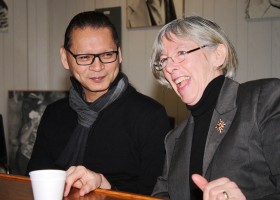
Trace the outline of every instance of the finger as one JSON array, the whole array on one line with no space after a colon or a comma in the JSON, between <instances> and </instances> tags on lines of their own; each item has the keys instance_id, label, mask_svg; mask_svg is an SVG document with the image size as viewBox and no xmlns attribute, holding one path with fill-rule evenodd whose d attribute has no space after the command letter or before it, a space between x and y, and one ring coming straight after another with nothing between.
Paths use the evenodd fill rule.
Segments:
<instances>
[{"instance_id":1,"label":"finger","mask_svg":"<svg viewBox=\"0 0 280 200\"><path fill-rule=\"evenodd\" d=\"M192 177L193 182L202 190L203 194L203 198L204 200L208 200L209 198L209 194L206 192L204 192L205 188L209 182L202 176L198 174L193 174Z\"/></svg>"},{"instance_id":2,"label":"finger","mask_svg":"<svg viewBox=\"0 0 280 200\"><path fill-rule=\"evenodd\" d=\"M215 190L216 193L219 193L228 188L229 186L227 185L231 182L228 178L222 177L223 178L216 179L212 181L211 181L206 185L205 186L203 190L204 192L208 192L209 194L210 190L213 194Z\"/></svg>"},{"instance_id":3,"label":"finger","mask_svg":"<svg viewBox=\"0 0 280 200\"><path fill-rule=\"evenodd\" d=\"M220 198L219 195L221 193L225 190L225 185L231 181L227 178L220 178L209 182L202 176L197 174L193 174L195 175L192 175L192 179L197 186L203 191L203 198L204 200Z\"/></svg>"},{"instance_id":4,"label":"finger","mask_svg":"<svg viewBox=\"0 0 280 200\"><path fill-rule=\"evenodd\" d=\"M66 179L64 192L64 196L68 196L69 193L72 185L71 182L70 184L68 180L67 182L67 177L74 172L76 167L75 166L71 166L66 172Z\"/></svg>"},{"instance_id":5,"label":"finger","mask_svg":"<svg viewBox=\"0 0 280 200\"><path fill-rule=\"evenodd\" d=\"M229 188L229 184L231 181L227 178L223 177L218 179L217 179L210 182L204 187L204 194L205 198L212 199L218 199L222 197L222 195L219 195L223 193L223 191L227 191Z\"/></svg>"},{"instance_id":6,"label":"finger","mask_svg":"<svg viewBox=\"0 0 280 200\"><path fill-rule=\"evenodd\" d=\"M90 183L88 183L84 185L83 186L80 190L80 196L83 196L91 191L95 190L97 188L92 187Z\"/></svg>"},{"instance_id":7,"label":"finger","mask_svg":"<svg viewBox=\"0 0 280 200\"><path fill-rule=\"evenodd\" d=\"M99 173L91 172L93 171L88 171L88 176L86 180L86 182L85 182L80 190L80 195L83 196L88 193L96 189L101 186L102 180L102 178L100 174Z\"/></svg>"},{"instance_id":8,"label":"finger","mask_svg":"<svg viewBox=\"0 0 280 200\"><path fill-rule=\"evenodd\" d=\"M65 181L64 195L65 197L68 196L69 193L71 188L71 184L70 184L66 182Z\"/></svg>"},{"instance_id":9,"label":"finger","mask_svg":"<svg viewBox=\"0 0 280 200\"><path fill-rule=\"evenodd\" d=\"M72 186L77 188L81 188L82 186L82 182L81 184L80 180L83 176L85 173L85 168L81 166L77 166L79 167L70 167L67 171L68 174L66 180L66 184L64 194L64 196L67 196L69 193Z\"/></svg>"},{"instance_id":10,"label":"finger","mask_svg":"<svg viewBox=\"0 0 280 200\"><path fill-rule=\"evenodd\" d=\"M81 166L78 166L73 169L75 170L69 169L69 173L67 177L67 181L73 183L78 180L81 179L81 180L86 176L87 170L85 167Z\"/></svg>"},{"instance_id":11,"label":"finger","mask_svg":"<svg viewBox=\"0 0 280 200\"><path fill-rule=\"evenodd\" d=\"M72 185L72 183L71 182L67 182L66 180L64 192L64 196L68 196L69 193L71 189Z\"/></svg>"},{"instance_id":12,"label":"finger","mask_svg":"<svg viewBox=\"0 0 280 200\"><path fill-rule=\"evenodd\" d=\"M193 174L192 177L193 182L203 191L205 187L208 183L208 181L202 176L198 174Z\"/></svg>"},{"instance_id":13,"label":"finger","mask_svg":"<svg viewBox=\"0 0 280 200\"><path fill-rule=\"evenodd\" d=\"M72 166L69 168L68 169L66 172L67 177L68 175L73 173L75 171L76 167L77 166Z\"/></svg>"}]
</instances>

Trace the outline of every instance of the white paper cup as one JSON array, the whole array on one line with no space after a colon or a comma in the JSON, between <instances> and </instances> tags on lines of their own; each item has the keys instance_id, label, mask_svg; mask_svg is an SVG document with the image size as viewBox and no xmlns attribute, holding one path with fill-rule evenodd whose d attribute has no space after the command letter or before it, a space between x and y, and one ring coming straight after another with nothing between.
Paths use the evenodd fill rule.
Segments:
<instances>
[{"instance_id":1,"label":"white paper cup","mask_svg":"<svg viewBox=\"0 0 280 200\"><path fill-rule=\"evenodd\" d=\"M65 185L66 175L66 171L60 170L37 170L29 173L32 185L34 200L62 200L63 198L63 194Z\"/></svg>"}]
</instances>

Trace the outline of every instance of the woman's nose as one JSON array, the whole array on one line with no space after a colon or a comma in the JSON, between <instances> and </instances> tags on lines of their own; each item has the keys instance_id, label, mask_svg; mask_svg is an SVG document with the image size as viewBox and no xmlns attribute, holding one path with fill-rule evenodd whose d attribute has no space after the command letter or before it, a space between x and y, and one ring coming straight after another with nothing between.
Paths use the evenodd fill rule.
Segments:
<instances>
[{"instance_id":1,"label":"woman's nose","mask_svg":"<svg viewBox=\"0 0 280 200\"><path fill-rule=\"evenodd\" d=\"M167 63L165 67L165 69L168 73L172 73L173 70L177 68L178 68L178 63L176 63L172 60L174 59L169 59L168 58Z\"/></svg>"}]
</instances>

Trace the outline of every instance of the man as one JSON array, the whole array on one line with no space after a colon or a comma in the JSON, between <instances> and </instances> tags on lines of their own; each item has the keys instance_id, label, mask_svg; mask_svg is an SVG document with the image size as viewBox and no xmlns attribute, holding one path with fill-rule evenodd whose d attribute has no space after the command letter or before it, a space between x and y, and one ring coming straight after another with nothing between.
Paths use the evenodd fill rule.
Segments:
<instances>
[{"instance_id":1,"label":"man","mask_svg":"<svg viewBox=\"0 0 280 200\"><path fill-rule=\"evenodd\" d=\"M68 196L71 186L79 188L81 196L97 188L112 189L144 194L150 194L158 176L161 172L165 154L163 141L166 134L170 129L169 121L164 108L154 100L137 92L129 83L126 75L119 71L122 60L122 54L116 29L105 15L94 11L79 13L72 19L66 30L64 44L60 51L64 68L70 71L72 84L70 91L69 98L58 101L48 106L45 111L38 129L37 137L27 171L50 168L67 169L67 178L64 196Z\"/></svg>"}]
</instances>

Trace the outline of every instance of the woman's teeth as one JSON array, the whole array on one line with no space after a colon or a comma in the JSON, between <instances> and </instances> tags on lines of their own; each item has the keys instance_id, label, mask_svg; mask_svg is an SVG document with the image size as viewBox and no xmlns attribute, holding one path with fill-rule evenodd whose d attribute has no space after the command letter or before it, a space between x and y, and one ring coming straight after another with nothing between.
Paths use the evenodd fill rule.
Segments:
<instances>
[{"instance_id":1,"label":"woman's teeth","mask_svg":"<svg viewBox=\"0 0 280 200\"><path fill-rule=\"evenodd\" d=\"M183 81L185 80L189 80L191 78L189 77L181 77L175 80L175 84L179 84Z\"/></svg>"}]
</instances>

